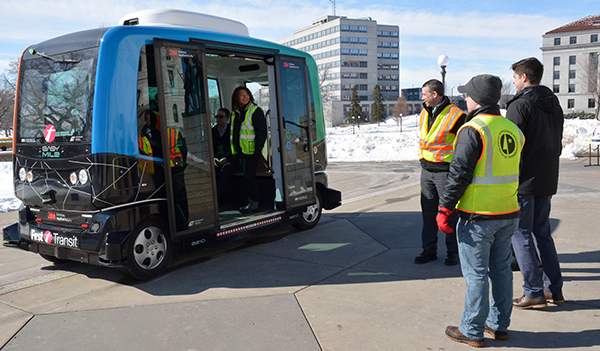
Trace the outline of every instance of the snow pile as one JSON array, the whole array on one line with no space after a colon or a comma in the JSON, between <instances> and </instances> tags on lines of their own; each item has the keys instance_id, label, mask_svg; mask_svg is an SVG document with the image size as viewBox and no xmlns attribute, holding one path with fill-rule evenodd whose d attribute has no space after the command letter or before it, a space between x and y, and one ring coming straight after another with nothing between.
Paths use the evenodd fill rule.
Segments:
<instances>
[{"instance_id":1,"label":"snow pile","mask_svg":"<svg viewBox=\"0 0 600 351\"><path fill-rule=\"evenodd\" d=\"M418 161L418 145L419 137L417 115L403 117L401 127L396 120L390 119L380 125L372 124L367 124L356 127L349 126L330 128L326 130L328 157L330 162L363 162L398 161ZM587 156L589 152L589 144L587 144L596 128L600 128L600 121L594 120L565 120L563 136L563 145L562 158L572 159L583 156ZM8 162L0 162L0 213L18 209L20 201L14 197L12 173L12 164ZM595 147L592 152L595 154Z\"/></svg>"}]
</instances>

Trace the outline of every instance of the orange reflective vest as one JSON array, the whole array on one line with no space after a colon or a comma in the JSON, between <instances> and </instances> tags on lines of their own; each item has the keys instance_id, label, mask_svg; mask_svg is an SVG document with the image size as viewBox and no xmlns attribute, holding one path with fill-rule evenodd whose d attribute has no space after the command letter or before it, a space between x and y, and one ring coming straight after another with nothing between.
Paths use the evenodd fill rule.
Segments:
<instances>
[{"instance_id":1,"label":"orange reflective vest","mask_svg":"<svg viewBox=\"0 0 600 351\"><path fill-rule=\"evenodd\" d=\"M419 152L419 159L424 159L430 162L451 162L453 155L454 149L453 145L456 135L449 132L454 128L454 126L464 112L456 106L449 104L439 114L429 130L429 112L425 109L422 110L420 116L420 129Z\"/></svg>"},{"instance_id":2,"label":"orange reflective vest","mask_svg":"<svg viewBox=\"0 0 600 351\"><path fill-rule=\"evenodd\" d=\"M183 144L181 139L179 130L170 128L167 129L169 138L170 156L170 167L182 166L183 160L182 158L183 156L180 148Z\"/></svg>"}]
</instances>

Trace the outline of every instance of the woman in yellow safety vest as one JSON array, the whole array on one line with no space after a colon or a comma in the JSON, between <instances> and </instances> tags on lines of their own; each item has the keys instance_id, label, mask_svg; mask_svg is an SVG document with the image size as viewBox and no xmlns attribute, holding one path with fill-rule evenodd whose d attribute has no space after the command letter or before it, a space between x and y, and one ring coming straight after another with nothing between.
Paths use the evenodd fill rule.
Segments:
<instances>
[{"instance_id":1,"label":"woman in yellow safety vest","mask_svg":"<svg viewBox=\"0 0 600 351\"><path fill-rule=\"evenodd\" d=\"M239 87L234 90L232 97L232 108L233 112L232 116L230 141L231 145L231 155L227 157L232 161L237 161L241 167L248 190L248 204L244 207L240 208L240 213L248 213L257 210L259 201L258 188L256 177L257 168L262 156L262 149L265 143L267 135L267 128L264 113L260 107L256 105L252 94L248 88L244 87Z\"/></svg>"}]
</instances>

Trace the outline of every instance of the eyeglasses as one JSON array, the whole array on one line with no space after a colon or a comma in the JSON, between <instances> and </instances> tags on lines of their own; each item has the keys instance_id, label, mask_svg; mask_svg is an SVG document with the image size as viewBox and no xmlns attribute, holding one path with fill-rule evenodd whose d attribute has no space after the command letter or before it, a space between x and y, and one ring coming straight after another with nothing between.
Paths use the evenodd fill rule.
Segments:
<instances>
[{"instance_id":1,"label":"eyeglasses","mask_svg":"<svg viewBox=\"0 0 600 351\"><path fill-rule=\"evenodd\" d=\"M215 118L226 118L226 116L224 115L216 115Z\"/></svg>"}]
</instances>

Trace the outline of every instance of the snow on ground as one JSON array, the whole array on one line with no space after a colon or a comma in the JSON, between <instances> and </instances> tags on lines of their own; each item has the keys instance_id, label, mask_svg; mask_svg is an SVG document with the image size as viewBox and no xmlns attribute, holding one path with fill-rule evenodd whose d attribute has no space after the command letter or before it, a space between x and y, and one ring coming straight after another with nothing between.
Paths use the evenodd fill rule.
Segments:
<instances>
[{"instance_id":1,"label":"snow on ground","mask_svg":"<svg viewBox=\"0 0 600 351\"><path fill-rule=\"evenodd\" d=\"M367 124L352 128L351 126L327 128L327 140L328 158L330 162L350 162L413 161L418 160L418 123L416 115L403 117L401 126L391 118L384 123L378 124ZM571 120L565 120L563 136L563 147L562 158L572 159L587 155L589 146L586 142L590 140L595 129L600 130L600 121L594 120ZM8 162L0 162L0 213L18 209L20 201L14 197L12 174L12 164Z\"/></svg>"}]
</instances>

